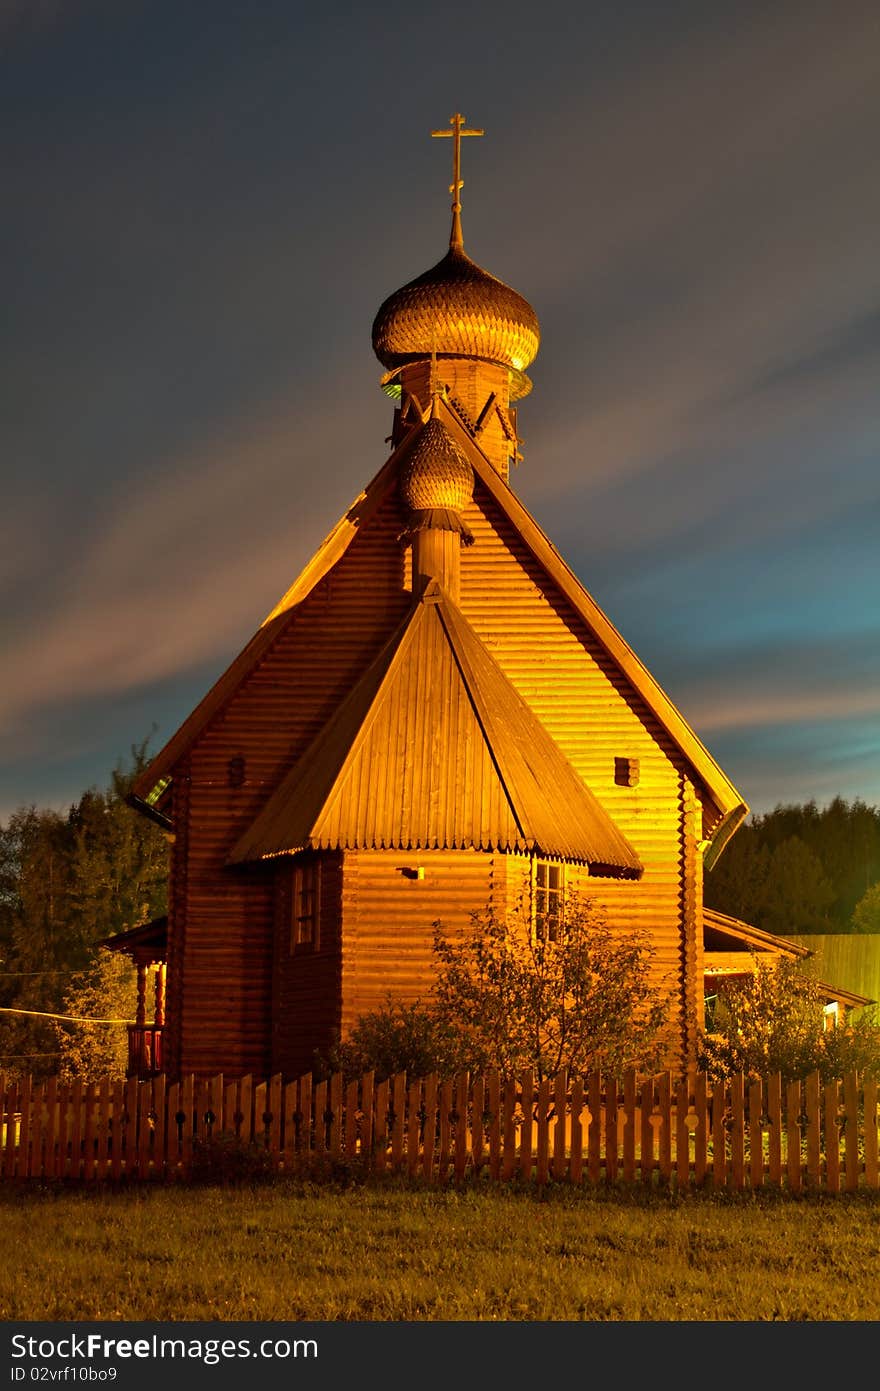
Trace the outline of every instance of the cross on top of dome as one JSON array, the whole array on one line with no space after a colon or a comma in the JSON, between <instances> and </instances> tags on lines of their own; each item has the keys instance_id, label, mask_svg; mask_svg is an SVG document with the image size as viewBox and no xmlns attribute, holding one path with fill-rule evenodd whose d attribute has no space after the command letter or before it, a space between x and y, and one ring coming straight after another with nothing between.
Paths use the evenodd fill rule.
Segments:
<instances>
[{"instance_id":1,"label":"cross on top of dome","mask_svg":"<svg viewBox=\"0 0 880 1391\"><path fill-rule=\"evenodd\" d=\"M450 247L463 248L463 238L461 224L461 202L460 193L464 183L460 173L461 137L484 136L484 129L469 129L464 126L465 117L457 111L450 119L451 130L441 129L431 131L432 137L451 137L453 141L453 181L448 191L453 194L452 213L452 227L450 237Z\"/></svg>"}]
</instances>

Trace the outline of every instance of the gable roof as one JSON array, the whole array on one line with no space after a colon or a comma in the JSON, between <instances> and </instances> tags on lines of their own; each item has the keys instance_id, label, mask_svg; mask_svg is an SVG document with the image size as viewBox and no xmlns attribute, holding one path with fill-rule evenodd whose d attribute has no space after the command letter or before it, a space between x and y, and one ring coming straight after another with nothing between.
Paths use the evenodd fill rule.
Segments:
<instances>
[{"instance_id":1,"label":"gable roof","mask_svg":"<svg viewBox=\"0 0 880 1391\"><path fill-rule=\"evenodd\" d=\"M292 585L266 617L255 634L217 680L183 723L134 782L132 801L141 811L146 811L149 796L163 779L171 777L176 764L189 750L206 727L268 651L285 627L292 612L314 589L343 555L359 530L380 507L397 477L397 462L410 442L408 436L397 448L336 524Z\"/></svg>"},{"instance_id":2,"label":"gable roof","mask_svg":"<svg viewBox=\"0 0 880 1391\"><path fill-rule=\"evenodd\" d=\"M402 625L272 796L230 855L234 864L312 848L472 849L530 852L586 864L597 874L636 877L642 868L633 849L498 666L458 609L434 583L414 604Z\"/></svg>"},{"instance_id":3,"label":"gable roof","mask_svg":"<svg viewBox=\"0 0 880 1391\"><path fill-rule=\"evenodd\" d=\"M840 985L834 985L818 977L816 968L817 944L835 940L831 937L801 936L790 939L777 936L752 925L710 909L703 909L705 960L707 977L719 972L717 961L724 960L724 966L719 968L721 974L731 974L731 950L753 955L763 951L792 960L798 960L806 973L810 975L827 999L851 1008L861 1007L876 1003L876 999ZM744 967L745 972L752 967Z\"/></svg>"},{"instance_id":4,"label":"gable roof","mask_svg":"<svg viewBox=\"0 0 880 1391\"><path fill-rule=\"evenodd\" d=\"M749 810L746 803L673 704L559 554L547 536L489 460L446 400L437 402L442 420L469 460L479 480L544 569L604 647L686 759L718 807L721 817L711 834L704 862L709 869ZM304 600L344 554L357 532L377 510L397 481L399 461L409 447L412 435L406 436L321 545L295 582L263 622L257 633L139 778L133 789L135 799L145 799L161 778L167 775L262 657L285 626L291 611Z\"/></svg>"},{"instance_id":5,"label":"gable roof","mask_svg":"<svg viewBox=\"0 0 880 1391\"><path fill-rule=\"evenodd\" d=\"M130 956L136 961L155 963L167 961L168 925L168 914L112 935L102 940L100 944L108 949L121 952Z\"/></svg>"},{"instance_id":6,"label":"gable roof","mask_svg":"<svg viewBox=\"0 0 880 1391\"><path fill-rule=\"evenodd\" d=\"M805 958L811 954L809 947L788 939L777 936L738 919L704 907L703 912L704 946L708 951L717 950L728 951L744 948L750 951L769 951L792 959Z\"/></svg>"}]
</instances>

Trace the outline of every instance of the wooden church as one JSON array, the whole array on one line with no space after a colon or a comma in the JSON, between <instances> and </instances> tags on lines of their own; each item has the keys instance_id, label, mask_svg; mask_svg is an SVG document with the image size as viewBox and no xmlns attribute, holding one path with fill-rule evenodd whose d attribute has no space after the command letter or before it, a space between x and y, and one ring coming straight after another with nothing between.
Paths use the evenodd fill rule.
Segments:
<instances>
[{"instance_id":1,"label":"wooden church","mask_svg":"<svg viewBox=\"0 0 880 1391\"><path fill-rule=\"evenodd\" d=\"M426 998L433 973L432 926L439 919L449 934L469 924L472 911L530 903L538 931L575 890L601 904L611 927L650 933L658 978L669 991L670 1063L692 1060L702 1019L704 984L703 876L748 811L739 793L519 500L509 478L517 453L517 406L532 387L526 371L539 349L539 323L529 302L465 254L460 219L460 141L468 132L457 115L449 125L454 157L452 234L446 256L382 303L371 330L383 388L395 401L391 453L248 644L145 771L134 791L135 805L165 826L173 843L168 923L142 930L141 962L163 962L162 1067L169 1072L298 1074L362 1013L387 1000Z\"/></svg>"}]
</instances>

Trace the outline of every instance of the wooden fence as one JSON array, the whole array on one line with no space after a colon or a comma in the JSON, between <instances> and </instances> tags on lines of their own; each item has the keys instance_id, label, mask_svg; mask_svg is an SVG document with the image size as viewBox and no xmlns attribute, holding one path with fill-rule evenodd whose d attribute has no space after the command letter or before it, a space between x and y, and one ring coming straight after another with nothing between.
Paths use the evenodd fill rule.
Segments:
<instances>
[{"instance_id":1,"label":"wooden fence","mask_svg":"<svg viewBox=\"0 0 880 1391\"><path fill-rule=\"evenodd\" d=\"M346 1084L338 1073L328 1081L212 1077L169 1082L165 1077L67 1084L0 1080L0 1179L90 1181L185 1180L226 1160L257 1163L280 1173L332 1174L348 1166L438 1183L463 1180L646 1184L679 1188L822 1190L832 1192L879 1188L877 1082L852 1075L824 1083L817 1073L801 1081L736 1077L713 1086L704 1075L607 1078L601 1075L536 1081L530 1072L508 1079L492 1071L484 1076L409 1080L404 1073L376 1084L371 1074Z\"/></svg>"}]
</instances>

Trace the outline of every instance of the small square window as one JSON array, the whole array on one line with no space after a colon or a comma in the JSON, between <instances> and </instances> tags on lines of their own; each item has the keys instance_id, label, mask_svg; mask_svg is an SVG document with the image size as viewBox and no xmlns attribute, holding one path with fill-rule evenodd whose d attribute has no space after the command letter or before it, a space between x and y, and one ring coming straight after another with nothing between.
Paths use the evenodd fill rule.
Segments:
<instances>
[{"instance_id":1,"label":"small square window","mask_svg":"<svg viewBox=\"0 0 880 1391\"><path fill-rule=\"evenodd\" d=\"M615 757L614 763L615 767L615 782L617 786L632 787L638 785L640 775L639 760L635 758L621 757Z\"/></svg>"}]
</instances>

